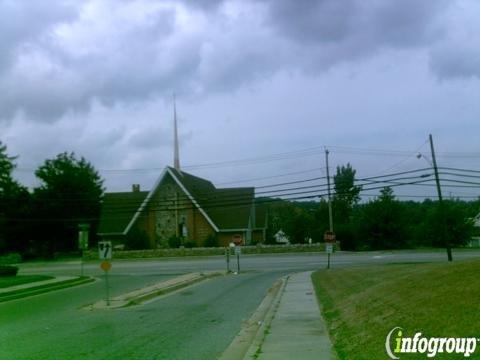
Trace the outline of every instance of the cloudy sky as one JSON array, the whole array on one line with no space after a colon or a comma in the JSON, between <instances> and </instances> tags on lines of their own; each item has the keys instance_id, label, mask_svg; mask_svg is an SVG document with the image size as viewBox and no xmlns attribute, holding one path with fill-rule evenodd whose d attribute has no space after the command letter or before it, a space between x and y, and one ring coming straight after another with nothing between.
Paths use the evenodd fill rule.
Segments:
<instances>
[{"instance_id":1,"label":"cloudy sky","mask_svg":"<svg viewBox=\"0 0 480 360\"><path fill-rule=\"evenodd\" d=\"M218 185L263 185L325 175L324 145L329 147L331 166L352 162L359 176L370 176L428 166L426 161L415 156L419 152L429 155L428 134L433 133L439 165L480 169L480 3L476 1L410 0L395 1L379 0L288 0L120 1L0 0L0 140L7 144L10 154L19 156L16 176L27 186L39 185L32 172L45 160L65 151L73 151L89 160L100 172L109 191L128 190L132 183L140 183L143 189L150 188L163 167L172 163L172 94L176 93L181 149L181 163L185 170L210 179Z\"/></svg>"}]
</instances>

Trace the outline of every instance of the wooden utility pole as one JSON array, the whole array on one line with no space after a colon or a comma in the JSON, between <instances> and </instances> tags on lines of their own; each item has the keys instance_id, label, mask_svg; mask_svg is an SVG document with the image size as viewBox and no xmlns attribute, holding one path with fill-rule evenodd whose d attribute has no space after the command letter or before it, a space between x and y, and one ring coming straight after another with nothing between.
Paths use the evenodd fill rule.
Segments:
<instances>
[{"instance_id":1,"label":"wooden utility pole","mask_svg":"<svg viewBox=\"0 0 480 360\"><path fill-rule=\"evenodd\" d=\"M435 154L432 136L430 133L429 137L431 152L432 160L434 171L437 190L438 197L439 201L439 207L442 225L441 237L442 243L446 245L447 255L448 261L452 261L452 253L451 246L446 236L445 219L445 214L442 194L441 189L439 176L437 164Z\"/></svg>"},{"instance_id":2,"label":"wooden utility pole","mask_svg":"<svg viewBox=\"0 0 480 360\"><path fill-rule=\"evenodd\" d=\"M329 170L329 166L328 157L329 153L328 149L325 148L326 166L327 181L328 193L328 199L329 219L329 228L330 232L333 232L333 218L332 209L331 194L330 181Z\"/></svg>"}]
</instances>

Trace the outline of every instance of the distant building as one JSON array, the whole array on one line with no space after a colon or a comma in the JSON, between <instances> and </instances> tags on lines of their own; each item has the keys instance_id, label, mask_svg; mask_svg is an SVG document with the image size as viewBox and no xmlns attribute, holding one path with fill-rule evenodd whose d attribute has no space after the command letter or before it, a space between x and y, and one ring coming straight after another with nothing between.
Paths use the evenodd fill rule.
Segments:
<instances>
[{"instance_id":1,"label":"distant building","mask_svg":"<svg viewBox=\"0 0 480 360\"><path fill-rule=\"evenodd\" d=\"M472 219L475 229L474 234L467 244L467 247L480 247L480 213L479 213Z\"/></svg>"},{"instance_id":2,"label":"distant building","mask_svg":"<svg viewBox=\"0 0 480 360\"><path fill-rule=\"evenodd\" d=\"M276 243L283 244L288 244L290 243L289 238L283 231L284 230L279 230L278 232L274 234L274 238L276 242Z\"/></svg>"},{"instance_id":3,"label":"distant building","mask_svg":"<svg viewBox=\"0 0 480 360\"><path fill-rule=\"evenodd\" d=\"M113 240L115 244L123 244L128 234L142 232L146 234L152 248L168 245L169 238L176 237L183 243L192 241L198 246L203 246L209 237L215 237L221 247L233 241L245 244L264 242L266 230L266 213L264 208L255 203L255 192L253 187L229 188L217 188L209 181L185 172L180 169L176 119L176 111L174 107L174 167L166 167L150 191L140 191L139 185L134 185L131 192L105 193L103 200L98 235L105 240Z\"/></svg>"},{"instance_id":4,"label":"distant building","mask_svg":"<svg viewBox=\"0 0 480 360\"><path fill-rule=\"evenodd\" d=\"M166 167L150 192L141 191L135 186L131 192L111 193L106 193L103 200L100 225L98 233L104 239L112 240L118 244L123 243L127 234L135 230L141 230L148 235L151 247L166 246L170 237L179 237L183 241L194 241L197 246L203 246L207 238L211 236L216 236L220 245L224 246L237 239L241 239L244 245L264 241L266 228L266 213L263 207L255 205L254 188L249 187L241 188L226 188L218 189L209 181L170 167Z\"/></svg>"}]
</instances>

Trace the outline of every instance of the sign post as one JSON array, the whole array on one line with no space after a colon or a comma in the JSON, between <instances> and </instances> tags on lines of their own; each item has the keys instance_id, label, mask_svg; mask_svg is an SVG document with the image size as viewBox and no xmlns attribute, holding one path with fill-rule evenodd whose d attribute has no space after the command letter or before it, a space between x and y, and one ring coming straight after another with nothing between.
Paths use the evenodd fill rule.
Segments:
<instances>
[{"instance_id":1,"label":"sign post","mask_svg":"<svg viewBox=\"0 0 480 360\"><path fill-rule=\"evenodd\" d=\"M82 276L84 275L83 252L88 249L89 231L90 225L85 223L83 223L78 225L79 230L78 237L78 243L81 257L80 262L80 275Z\"/></svg>"},{"instance_id":2,"label":"sign post","mask_svg":"<svg viewBox=\"0 0 480 360\"><path fill-rule=\"evenodd\" d=\"M110 261L112 257L112 245L110 241L100 241L98 244L99 256L99 260L103 260L100 265L101 268L104 272L105 279L106 299L107 306L110 306L109 291L108 273L112 266Z\"/></svg>"},{"instance_id":3,"label":"sign post","mask_svg":"<svg viewBox=\"0 0 480 360\"><path fill-rule=\"evenodd\" d=\"M237 274L241 273L240 272L240 263L239 261L241 253L241 249L240 245L236 245L235 248L235 253L237 257Z\"/></svg>"},{"instance_id":4,"label":"sign post","mask_svg":"<svg viewBox=\"0 0 480 360\"><path fill-rule=\"evenodd\" d=\"M226 247L225 248L226 261L227 267L227 273L230 273L230 248L228 246Z\"/></svg>"},{"instance_id":5,"label":"sign post","mask_svg":"<svg viewBox=\"0 0 480 360\"><path fill-rule=\"evenodd\" d=\"M333 247L336 239L335 234L333 231L326 231L324 234L325 248L327 255L327 269L330 269L330 259L331 255L333 252Z\"/></svg>"}]
</instances>

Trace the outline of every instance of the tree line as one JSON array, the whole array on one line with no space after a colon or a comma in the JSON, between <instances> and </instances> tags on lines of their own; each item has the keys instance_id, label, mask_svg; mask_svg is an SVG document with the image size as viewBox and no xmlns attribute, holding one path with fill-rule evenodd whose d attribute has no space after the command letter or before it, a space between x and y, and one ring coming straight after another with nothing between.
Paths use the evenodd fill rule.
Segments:
<instances>
[{"instance_id":1,"label":"tree line","mask_svg":"<svg viewBox=\"0 0 480 360\"><path fill-rule=\"evenodd\" d=\"M7 146L0 142L0 253L17 252L26 257L51 257L58 253L78 251L78 224L86 223L90 224L91 246L95 246L102 197L104 192L103 180L93 166L82 157L78 158L74 153L61 153L52 159L47 159L34 171L40 185L30 190L12 177L16 164L16 157L8 155ZM362 189L355 178L356 171L348 164L337 168L333 180L333 190L332 201L334 230L342 248L348 250L396 249L418 247L444 247L447 243L453 246L465 245L473 234L480 235L473 225L472 219L480 211L480 198L474 201L446 200L441 207L438 202L428 199L421 202L397 200L392 188L387 186L381 189L378 197L367 202L360 202ZM265 204L268 212L267 242L273 243L275 234L281 230L287 235L292 243L322 242L325 231L329 229L328 202L323 197L318 201L289 201L280 199L262 198L257 200Z\"/></svg>"},{"instance_id":2,"label":"tree line","mask_svg":"<svg viewBox=\"0 0 480 360\"><path fill-rule=\"evenodd\" d=\"M343 250L371 250L428 247L465 246L473 235L480 235L479 230L475 228L473 219L480 211L480 199L472 201L464 201L457 199L444 200L442 206L436 200L426 199L421 202L415 201L401 201L396 198L392 187L386 186L380 190L379 196L367 202L360 202L361 186L355 184L355 170L348 164L337 167L333 187L332 203L334 231ZM269 221L267 242L275 243L274 235L282 229L292 243L319 242L323 242L324 233L329 229L328 200L322 198L320 201L278 201L268 204Z\"/></svg>"},{"instance_id":3,"label":"tree line","mask_svg":"<svg viewBox=\"0 0 480 360\"><path fill-rule=\"evenodd\" d=\"M92 241L96 241L95 236L100 210L100 200L104 191L103 180L91 164L83 158L79 158L73 153L63 152L52 159L48 159L36 169L35 176L39 181L40 185L30 190L13 178L12 174L16 166L15 162L16 157L8 155L6 145L0 142L0 253L15 252L21 253L25 257L51 257L60 252L68 252L78 249L78 224L88 222L91 226Z\"/></svg>"}]
</instances>

